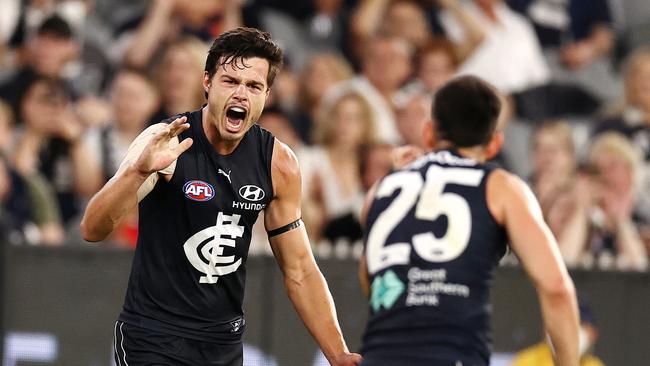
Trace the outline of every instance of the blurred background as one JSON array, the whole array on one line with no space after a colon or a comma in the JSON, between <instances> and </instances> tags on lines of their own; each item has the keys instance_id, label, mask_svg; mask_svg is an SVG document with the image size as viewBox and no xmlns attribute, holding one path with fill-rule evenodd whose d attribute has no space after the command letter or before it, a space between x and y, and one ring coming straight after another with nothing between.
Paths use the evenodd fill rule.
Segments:
<instances>
[{"instance_id":1,"label":"blurred background","mask_svg":"<svg viewBox=\"0 0 650 366\"><path fill-rule=\"evenodd\" d=\"M367 309L356 278L356 265L362 249L359 213L365 191L391 169L393 148L405 145L423 146L422 125L430 122L431 98L438 88L455 75L475 74L494 84L505 96L507 107L499 127L506 133L506 146L494 162L524 178L532 187L580 292L585 361L616 365L646 365L650 355L650 273L647 268L650 250L650 2L644 0L189 0L1 0L0 7L0 222L2 289L0 299L3 365L111 365L112 327L120 308L137 236L137 212L124 222L106 243L91 245L82 241L77 227L86 202L115 172L131 141L147 126L175 114L198 108L205 102L201 84L206 53L215 36L242 24L269 31L286 53L285 66L274 85L269 102L258 122L297 152L303 175L303 214L315 254L331 286L346 336L353 350L360 344ZM251 242L247 296L246 365L322 365L324 361L286 299L262 226ZM534 357L545 348L535 297L513 254L507 254L498 273L494 294L495 365L542 365Z\"/></svg>"}]
</instances>

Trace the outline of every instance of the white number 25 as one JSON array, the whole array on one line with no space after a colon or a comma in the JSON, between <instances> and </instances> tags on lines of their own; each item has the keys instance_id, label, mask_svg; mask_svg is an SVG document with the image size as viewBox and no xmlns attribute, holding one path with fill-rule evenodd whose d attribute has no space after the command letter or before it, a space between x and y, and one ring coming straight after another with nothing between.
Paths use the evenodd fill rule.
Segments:
<instances>
[{"instance_id":1,"label":"white number 25","mask_svg":"<svg viewBox=\"0 0 650 366\"><path fill-rule=\"evenodd\" d=\"M449 183L473 187L479 186L484 174L482 170L463 168L444 168L433 164L427 171L424 182L419 172L406 171L391 175L381 182L374 197L381 198L390 196L399 188L400 192L387 208L377 217L368 235L366 251L368 270L371 275L391 265L408 264L411 250L411 243L406 242L390 243L386 242L393 230L406 216L413 206L417 204L415 211L415 217L420 220L434 221L442 215L447 215L447 232L440 238L436 238L432 231L414 235L411 240L413 248L420 257L431 262L446 262L456 258L467 248L471 231L471 215L468 203L462 196L451 192L443 192L445 187Z\"/></svg>"}]
</instances>

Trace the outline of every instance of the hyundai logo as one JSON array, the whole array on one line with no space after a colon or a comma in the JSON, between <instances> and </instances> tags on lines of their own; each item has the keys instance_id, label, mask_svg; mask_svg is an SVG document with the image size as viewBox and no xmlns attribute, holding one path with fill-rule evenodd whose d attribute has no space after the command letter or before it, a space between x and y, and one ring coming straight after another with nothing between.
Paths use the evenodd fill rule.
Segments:
<instances>
[{"instance_id":1,"label":"hyundai logo","mask_svg":"<svg viewBox=\"0 0 650 366\"><path fill-rule=\"evenodd\" d=\"M265 196L265 192L260 188L254 185L245 185L239 189L239 195L243 198L249 201L253 201L254 202L262 200Z\"/></svg>"}]
</instances>

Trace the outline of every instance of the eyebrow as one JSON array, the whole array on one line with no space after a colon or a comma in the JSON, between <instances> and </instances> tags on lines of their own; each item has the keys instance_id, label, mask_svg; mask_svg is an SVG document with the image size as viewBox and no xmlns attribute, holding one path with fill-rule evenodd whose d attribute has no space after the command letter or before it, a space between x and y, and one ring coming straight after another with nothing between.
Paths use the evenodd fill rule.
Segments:
<instances>
[{"instance_id":1,"label":"eyebrow","mask_svg":"<svg viewBox=\"0 0 650 366\"><path fill-rule=\"evenodd\" d=\"M247 84L245 85L256 86L262 86L262 88L265 84L264 83L254 79L246 79L243 81ZM242 81L242 78L234 76L229 75L225 73L221 75L222 78L226 78L232 81L234 81L238 83Z\"/></svg>"}]
</instances>

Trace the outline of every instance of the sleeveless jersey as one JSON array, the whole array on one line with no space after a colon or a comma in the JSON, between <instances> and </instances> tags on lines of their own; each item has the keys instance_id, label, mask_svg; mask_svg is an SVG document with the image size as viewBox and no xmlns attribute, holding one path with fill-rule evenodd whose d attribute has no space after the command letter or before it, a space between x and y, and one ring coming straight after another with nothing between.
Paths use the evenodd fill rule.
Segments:
<instances>
[{"instance_id":1,"label":"sleeveless jersey","mask_svg":"<svg viewBox=\"0 0 650 366\"><path fill-rule=\"evenodd\" d=\"M155 187L139 204L139 235L124 305L118 320L134 325L187 338L227 343L240 342L245 323L242 308L246 271L246 264L252 229L260 211L272 200L271 160L274 142L274 135L254 124L232 153L220 156L209 142L202 127L202 110L185 113L191 126L179 136L179 141L191 137L194 144L179 157L171 180L159 179Z\"/></svg>"},{"instance_id":2,"label":"sleeveless jersey","mask_svg":"<svg viewBox=\"0 0 650 366\"><path fill-rule=\"evenodd\" d=\"M433 365L438 361L453 364L459 361L464 365L488 365L491 347L489 291L494 269L506 250L506 232L495 221L488 209L486 199L486 180L494 168L460 156L452 151L443 150L425 155L402 170L389 174L378 184L374 199L368 212L365 255L371 287L368 325L364 336L363 357L384 360L396 360L394 364Z\"/></svg>"}]
</instances>

